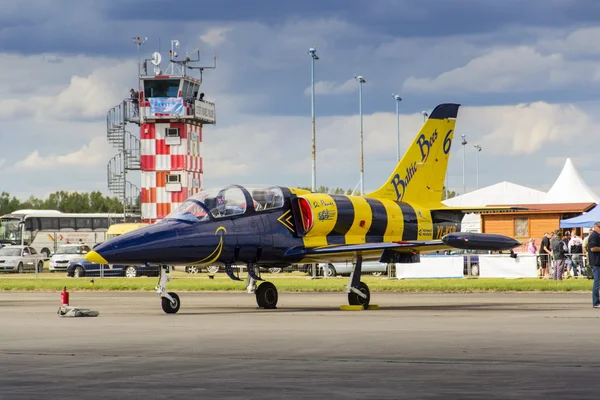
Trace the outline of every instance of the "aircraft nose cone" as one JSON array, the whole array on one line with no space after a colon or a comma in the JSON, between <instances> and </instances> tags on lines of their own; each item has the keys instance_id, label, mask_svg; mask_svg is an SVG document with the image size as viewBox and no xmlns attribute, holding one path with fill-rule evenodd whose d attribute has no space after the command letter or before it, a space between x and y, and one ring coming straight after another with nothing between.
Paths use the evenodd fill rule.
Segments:
<instances>
[{"instance_id":1,"label":"aircraft nose cone","mask_svg":"<svg viewBox=\"0 0 600 400\"><path fill-rule=\"evenodd\" d=\"M175 224L165 223L159 223L153 225L138 229L109 240L95 247L93 251L89 252L86 256L86 260L97 263L108 264L143 264L147 262L159 263L165 261L165 257L169 256L169 250L175 248L177 244L177 231L179 227Z\"/></svg>"},{"instance_id":2,"label":"aircraft nose cone","mask_svg":"<svg viewBox=\"0 0 600 400\"><path fill-rule=\"evenodd\" d=\"M95 251L91 251L86 254L85 259L90 262L100 264L108 264L108 263L100 254Z\"/></svg>"}]
</instances>

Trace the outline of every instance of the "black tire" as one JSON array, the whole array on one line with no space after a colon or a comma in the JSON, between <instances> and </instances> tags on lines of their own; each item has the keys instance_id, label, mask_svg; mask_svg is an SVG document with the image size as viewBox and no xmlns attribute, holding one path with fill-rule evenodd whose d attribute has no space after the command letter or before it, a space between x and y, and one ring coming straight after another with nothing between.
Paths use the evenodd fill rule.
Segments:
<instances>
[{"instance_id":1,"label":"black tire","mask_svg":"<svg viewBox=\"0 0 600 400\"><path fill-rule=\"evenodd\" d=\"M366 309L369 305L370 301L370 292L368 287L366 283L360 282L358 286L358 290L367 295L366 299L361 297L351 291L348 295L348 301L349 305L358 305L362 306Z\"/></svg>"},{"instance_id":2,"label":"black tire","mask_svg":"<svg viewBox=\"0 0 600 400\"><path fill-rule=\"evenodd\" d=\"M37 272L39 273L43 272L43 263L44 265L43 261L39 261L37 267Z\"/></svg>"},{"instance_id":3,"label":"black tire","mask_svg":"<svg viewBox=\"0 0 600 400\"><path fill-rule=\"evenodd\" d=\"M168 298L164 297L161 298L162 302L162 308L165 313L170 314L174 314L178 312L180 308L181 303L180 302L179 296L175 293L171 292L167 293L173 298L174 302L171 302Z\"/></svg>"},{"instance_id":4,"label":"black tire","mask_svg":"<svg viewBox=\"0 0 600 400\"><path fill-rule=\"evenodd\" d=\"M50 257L50 250L47 248L43 248L40 253L43 254L45 259L49 259Z\"/></svg>"},{"instance_id":5,"label":"black tire","mask_svg":"<svg viewBox=\"0 0 600 400\"><path fill-rule=\"evenodd\" d=\"M23 273L24 271L23 264L21 263L19 263L17 269L17 273Z\"/></svg>"},{"instance_id":6,"label":"black tire","mask_svg":"<svg viewBox=\"0 0 600 400\"><path fill-rule=\"evenodd\" d=\"M278 298L278 293L275 285L270 282L264 282L259 285L255 292L256 300L259 307L267 309L276 309Z\"/></svg>"},{"instance_id":7,"label":"black tire","mask_svg":"<svg viewBox=\"0 0 600 400\"><path fill-rule=\"evenodd\" d=\"M272 267L268 268L269 273L278 274L276 273L281 273L283 269L279 267Z\"/></svg>"},{"instance_id":8,"label":"black tire","mask_svg":"<svg viewBox=\"0 0 600 400\"><path fill-rule=\"evenodd\" d=\"M73 273L73 277L75 278L84 277L85 275L85 271L82 267L78 266L74 268Z\"/></svg>"},{"instance_id":9,"label":"black tire","mask_svg":"<svg viewBox=\"0 0 600 400\"><path fill-rule=\"evenodd\" d=\"M327 277L335 277L337 276L337 272L335 268L332 264L329 264L328 266L327 273Z\"/></svg>"},{"instance_id":10,"label":"black tire","mask_svg":"<svg viewBox=\"0 0 600 400\"><path fill-rule=\"evenodd\" d=\"M123 272L125 277L129 278L133 278L138 276L138 272L136 267L134 266L127 266Z\"/></svg>"},{"instance_id":11,"label":"black tire","mask_svg":"<svg viewBox=\"0 0 600 400\"><path fill-rule=\"evenodd\" d=\"M196 274L200 272L200 268L196 266L189 266L185 267L187 273L192 274Z\"/></svg>"}]
</instances>

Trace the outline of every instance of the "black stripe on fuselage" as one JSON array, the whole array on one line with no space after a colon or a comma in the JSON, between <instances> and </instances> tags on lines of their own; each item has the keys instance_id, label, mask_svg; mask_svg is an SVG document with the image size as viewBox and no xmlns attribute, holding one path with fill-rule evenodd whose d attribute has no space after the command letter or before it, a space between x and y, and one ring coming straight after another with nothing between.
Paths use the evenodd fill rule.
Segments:
<instances>
[{"instance_id":1,"label":"black stripe on fuselage","mask_svg":"<svg viewBox=\"0 0 600 400\"><path fill-rule=\"evenodd\" d=\"M372 221L371 226L366 236L366 242L369 243L379 242L383 242L385 232L387 228L388 222L388 218L386 210L384 205L379 200L371 198L365 198L370 207L372 216Z\"/></svg>"},{"instance_id":2,"label":"black stripe on fuselage","mask_svg":"<svg viewBox=\"0 0 600 400\"><path fill-rule=\"evenodd\" d=\"M418 236L418 223L416 214L414 208L410 204L402 202L396 202L401 209L404 221L404 228L402 236L403 241L413 240L417 240Z\"/></svg>"},{"instance_id":3,"label":"black stripe on fuselage","mask_svg":"<svg viewBox=\"0 0 600 400\"><path fill-rule=\"evenodd\" d=\"M327 235L327 243L331 245L336 244L346 244L345 236L350 229L354 221L355 215L354 207L351 201L346 196L332 195L331 196L336 204L337 212L337 220L332 232Z\"/></svg>"}]
</instances>

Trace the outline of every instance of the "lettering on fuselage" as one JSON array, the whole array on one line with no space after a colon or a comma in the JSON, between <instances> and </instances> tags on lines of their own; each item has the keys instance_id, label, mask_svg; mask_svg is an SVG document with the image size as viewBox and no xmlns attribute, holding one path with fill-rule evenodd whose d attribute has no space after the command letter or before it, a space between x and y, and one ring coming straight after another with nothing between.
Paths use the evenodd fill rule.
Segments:
<instances>
[{"instance_id":1,"label":"lettering on fuselage","mask_svg":"<svg viewBox=\"0 0 600 400\"><path fill-rule=\"evenodd\" d=\"M435 226L435 235L432 239L440 239L444 236L451 233L456 233L457 229L455 225L439 225Z\"/></svg>"},{"instance_id":2,"label":"lettering on fuselage","mask_svg":"<svg viewBox=\"0 0 600 400\"><path fill-rule=\"evenodd\" d=\"M334 206L334 202L330 201L320 200L314 200L312 204L314 209L322 207Z\"/></svg>"},{"instance_id":3,"label":"lettering on fuselage","mask_svg":"<svg viewBox=\"0 0 600 400\"><path fill-rule=\"evenodd\" d=\"M424 236L428 236L426 237L432 236L433 231L431 230L433 229L419 229L418 232L419 237Z\"/></svg>"},{"instance_id":4,"label":"lettering on fuselage","mask_svg":"<svg viewBox=\"0 0 600 400\"><path fill-rule=\"evenodd\" d=\"M390 183L394 188L397 197L396 201L401 201L406 193L407 188L417 172L420 164L425 163L428 159L429 155L434 144L438 138L437 130L435 130L427 140L425 134L422 134L417 138L416 143L419 147L421 159L417 161L410 162L402 177L399 172L393 176ZM443 150L444 154L449 154L451 142L450 136L453 130L449 130L444 137Z\"/></svg>"},{"instance_id":5,"label":"lettering on fuselage","mask_svg":"<svg viewBox=\"0 0 600 400\"><path fill-rule=\"evenodd\" d=\"M326 209L321 211L317 214L319 221L331 220L335 219L336 213L335 211L328 209Z\"/></svg>"}]
</instances>

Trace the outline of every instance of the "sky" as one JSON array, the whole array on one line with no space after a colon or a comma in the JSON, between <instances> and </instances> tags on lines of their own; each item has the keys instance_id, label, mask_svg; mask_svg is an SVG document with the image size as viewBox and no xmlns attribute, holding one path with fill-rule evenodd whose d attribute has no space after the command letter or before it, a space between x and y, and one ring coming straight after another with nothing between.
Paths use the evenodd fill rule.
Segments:
<instances>
[{"instance_id":1,"label":"sky","mask_svg":"<svg viewBox=\"0 0 600 400\"><path fill-rule=\"evenodd\" d=\"M24 199L32 195L43 197L57 190L107 192L106 164L117 152L106 140L106 113L129 95L129 88L137 86L137 49L132 37L148 37L139 52L143 59L160 50L165 70L169 42L175 38L181 43L180 54L200 49L203 65L210 65L216 53L217 69L204 71L203 93L216 104L217 125L204 127L202 154L204 158L204 188L233 183L265 183L293 186L311 186L311 60L307 49L316 47L319 58L315 63L317 162L317 186L353 188L359 184L359 101L356 75L364 75L363 98L365 169L365 191L374 190L382 184L396 164L396 103L391 94L400 94L400 144L405 150L423 123L422 111L430 112L438 103L460 103L455 136L466 134L467 146L455 137L447 179L449 189L463 193L463 159L467 191L505 181L548 191L569 156L592 190L600 194L600 167L595 153L600 146L598 130L600 98L600 2L593 0L545 0L543 8L538 1L428 0L378 0L369 2L349 0L287 2L274 0L199 2L195 0L126 0L101 2L89 0L0 0L0 189ZM130 124L127 130L139 135L139 127ZM133 183L140 186L139 176L133 175Z\"/></svg>"}]
</instances>

